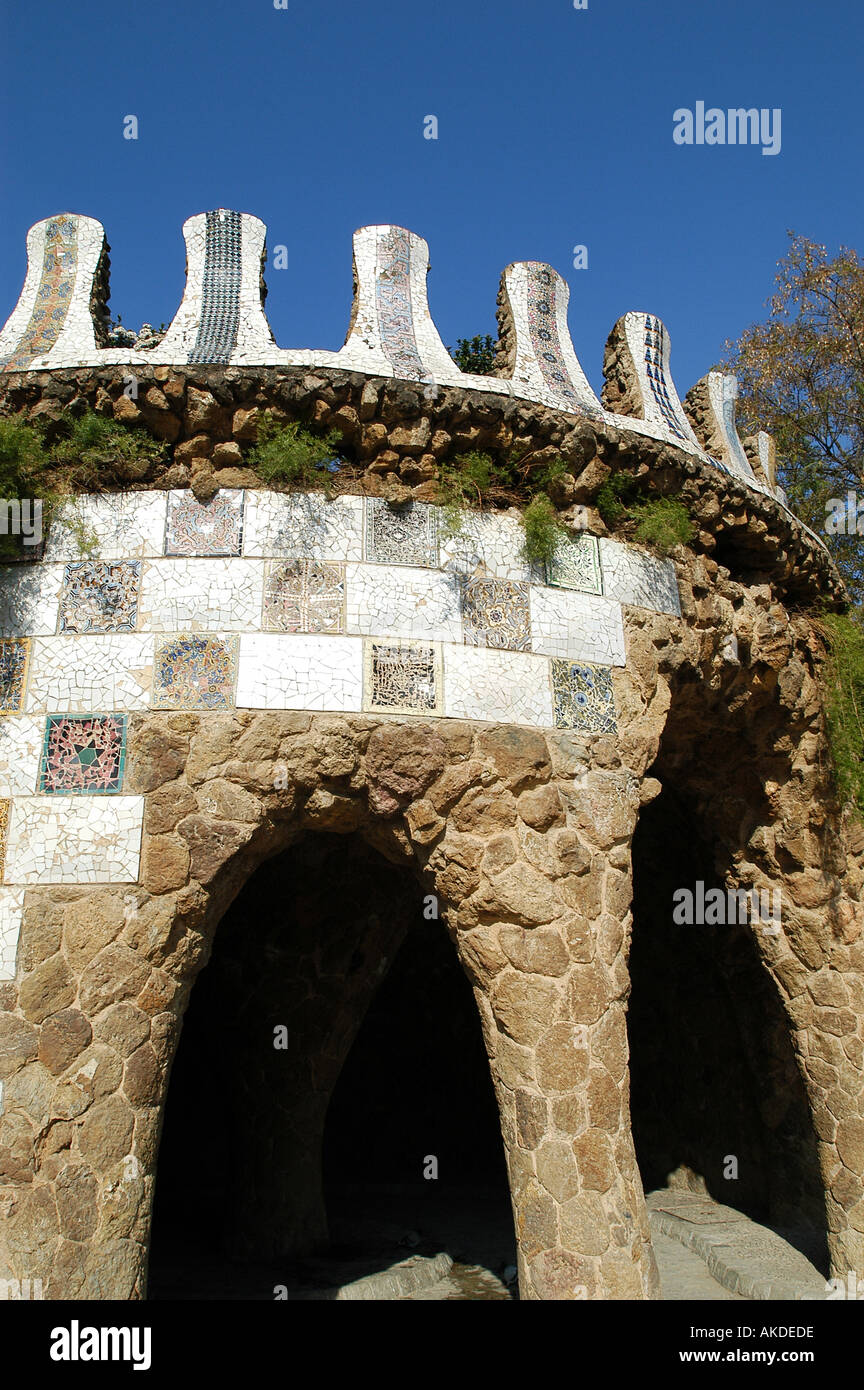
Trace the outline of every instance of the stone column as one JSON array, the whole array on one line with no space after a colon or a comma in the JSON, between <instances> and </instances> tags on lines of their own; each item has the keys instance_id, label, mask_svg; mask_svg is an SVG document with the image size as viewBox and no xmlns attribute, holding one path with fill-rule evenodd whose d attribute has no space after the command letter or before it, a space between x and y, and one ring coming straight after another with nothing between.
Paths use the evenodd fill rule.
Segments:
<instances>
[{"instance_id":1,"label":"stone column","mask_svg":"<svg viewBox=\"0 0 864 1390\"><path fill-rule=\"evenodd\" d=\"M631 888L629 848L639 803L637 781L627 772L586 771L580 778L554 777L544 736L521 729L495 729L476 736L473 760L450 770L427 792L426 803L447 818L446 830L427 861L439 892L451 905L447 916L461 959L474 985L500 1110L519 1250L520 1289L523 1299L636 1299L658 1297L658 1282L629 1125L628 1056L624 1003L629 986L626 966Z\"/></svg>"}]
</instances>

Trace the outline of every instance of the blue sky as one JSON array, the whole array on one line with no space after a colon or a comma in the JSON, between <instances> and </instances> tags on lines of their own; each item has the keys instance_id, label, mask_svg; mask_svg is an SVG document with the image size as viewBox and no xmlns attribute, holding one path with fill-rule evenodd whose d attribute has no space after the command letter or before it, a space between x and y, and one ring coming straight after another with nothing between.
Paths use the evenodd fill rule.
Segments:
<instances>
[{"instance_id":1,"label":"blue sky","mask_svg":"<svg viewBox=\"0 0 864 1390\"><path fill-rule=\"evenodd\" d=\"M36 220L65 209L99 218L111 242L111 308L130 327L171 320L183 291L182 221L219 205L255 213L268 225L268 247L288 246L288 268L268 271L267 311L280 346L337 348L344 339L351 305L351 232L365 223L397 222L424 236L431 246L430 304L444 342L495 330L495 300L501 269L514 259L548 260L569 280L571 337L590 381L599 390L604 342L617 316L632 308L658 313L672 334L674 375L681 394L720 357L723 341L762 316L789 227L830 245L864 245L864 181L861 176L863 7L860 0L725 0L591 0L578 12L570 0L456 0L289 3L278 11L271 0L150 0L142 7L98 0L33 4L0 0L0 164L4 213L0 227L0 323L12 309L24 278L26 229ZM677 146L672 139L674 109L710 106L782 108L782 151L774 158L751 146ZM123 140L123 117L138 116L139 140ZM588 247L588 270L572 269L572 247ZM423 119L438 116L438 141L423 139Z\"/></svg>"}]
</instances>

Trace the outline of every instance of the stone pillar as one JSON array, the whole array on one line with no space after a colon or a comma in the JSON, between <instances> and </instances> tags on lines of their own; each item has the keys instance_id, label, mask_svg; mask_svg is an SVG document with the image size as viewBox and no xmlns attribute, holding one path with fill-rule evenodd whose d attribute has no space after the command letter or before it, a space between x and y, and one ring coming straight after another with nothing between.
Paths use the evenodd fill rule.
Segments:
<instances>
[{"instance_id":1,"label":"stone pillar","mask_svg":"<svg viewBox=\"0 0 864 1390\"><path fill-rule=\"evenodd\" d=\"M464 765L459 782L454 768L426 796L434 809L449 811L446 831L428 860L439 891L452 905L448 919L462 961L474 985L501 1116L519 1249L520 1288L523 1299L634 1299L658 1297L657 1277L629 1125L628 1056L624 1003L629 985L626 967L631 889L629 847L639 802L636 780L627 772L587 772L579 778L554 777L545 738L523 729L496 729L476 737L477 762Z\"/></svg>"}]
</instances>

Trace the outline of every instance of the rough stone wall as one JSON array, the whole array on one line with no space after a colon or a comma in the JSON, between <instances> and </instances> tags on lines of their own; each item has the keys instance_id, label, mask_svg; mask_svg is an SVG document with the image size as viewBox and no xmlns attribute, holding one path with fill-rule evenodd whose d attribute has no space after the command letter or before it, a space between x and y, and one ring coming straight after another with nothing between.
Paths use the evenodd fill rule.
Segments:
<instances>
[{"instance_id":1,"label":"rough stone wall","mask_svg":"<svg viewBox=\"0 0 864 1390\"><path fill-rule=\"evenodd\" d=\"M164 1082L189 986L204 962L217 922L253 868L301 829L358 833L391 859L412 864L426 891L435 894L476 994L500 1110L519 1242L522 1297L653 1298L657 1287L628 1118L627 959L631 929L630 845L640 805L660 789L651 768L688 780L731 857L730 883L784 885L784 919L780 937L756 934L757 947L782 1001L818 1137L834 1269L861 1271L862 929L860 844L833 808L821 743L819 700L806 624L706 561L681 579L686 620L628 611L629 666L614 671L619 737L459 723L245 711L222 715L152 713L134 717L130 746L131 785L146 797L143 872L137 888L29 888L16 979L0 986L6 1103L0 1125L2 1274L45 1279L49 1297L141 1296ZM731 618L747 656L736 667L720 640Z\"/></svg>"}]
</instances>

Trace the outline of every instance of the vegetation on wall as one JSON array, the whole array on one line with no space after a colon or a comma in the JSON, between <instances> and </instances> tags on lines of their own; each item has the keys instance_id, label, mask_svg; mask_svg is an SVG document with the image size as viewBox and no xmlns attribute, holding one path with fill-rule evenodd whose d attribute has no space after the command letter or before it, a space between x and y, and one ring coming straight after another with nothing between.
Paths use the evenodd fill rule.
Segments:
<instances>
[{"instance_id":1,"label":"vegetation on wall","mask_svg":"<svg viewBox=\"0 0 864 1390\"><path fill-rule=\"evenodd\" d=\"M814 620L814 625L824 638L829 652L825 683L826 699L826 729L838 792L845 804L853 806L864 817L864 627L855 616L826 613Z\"/></svg>"},{"instance_id":2,"label":"vegetation on wall","mask_svg":"<svg viewBox=\"0 0 864 1390\"><path fill-rule=\"evenodd\" d=\"M268 411L258 424L256 445L249 451L248 462L265 482L283 483L296 488L323 488L329 495L332 485L332 474L339 466L341 435L333 430L324 436L314 435L295 422L280 422Z\"/></svg>"},{"instance_id":3,"label":"vegetation on wall","mask_svg":"<svg viewBox=\"0 0 864 1390\"><path fill-rule=\"evenodd\" d=\"M596 500L597 509L607 526L614 527L626 519L636 522L633 534L635 539L653 546L665 556L672 552L677 545L690 543L695 532L695 528L683 503L676 497L657 497L639 500L637 496L639 480L631 474L612 472L600 487Z\"/></svg>"}]
</instances>

